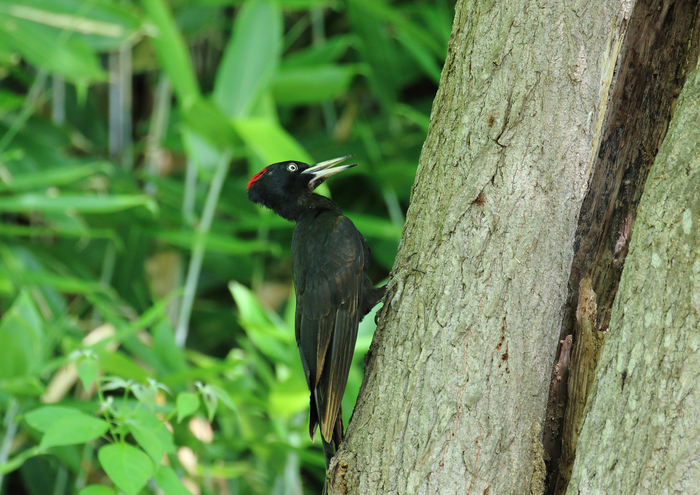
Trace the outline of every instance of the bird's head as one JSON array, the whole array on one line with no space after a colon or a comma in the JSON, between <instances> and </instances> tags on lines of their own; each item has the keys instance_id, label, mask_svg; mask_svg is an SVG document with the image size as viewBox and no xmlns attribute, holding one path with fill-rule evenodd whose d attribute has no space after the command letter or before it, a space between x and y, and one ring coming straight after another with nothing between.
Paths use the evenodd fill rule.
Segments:
<instances>
[{"instance_id":1,"label":"bird's head","mask_svg":"<svg viewBox=\"0 0 700 495\"><path fill-rule=\"evenodd\" d=\"M333 167L354 155L349 155L325 161L312 166L302 162L294 161L279 162L266 167L251 178L247 185L247 192L249 200L272 209L281 215L280 209L288 206L295 205L301 195L312 191L330 176L348 169L357 165L352 164Z\"/></svg>"}]
</instances>

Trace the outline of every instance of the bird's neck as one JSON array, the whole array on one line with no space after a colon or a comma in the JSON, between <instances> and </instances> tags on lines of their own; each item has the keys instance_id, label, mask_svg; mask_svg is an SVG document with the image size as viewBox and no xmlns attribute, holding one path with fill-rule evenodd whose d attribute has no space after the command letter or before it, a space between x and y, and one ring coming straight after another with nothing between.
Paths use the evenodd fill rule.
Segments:
<instances>
[{"instance_id":1,"label":"bird's neck","mask_svg":"<svg viewBox=\"0 0 700 495\"><path fill-rule=\"evenodd\" d=\"M279 215L286 219L297 222L306 214L329 210L334 210L340 213L340 209L333 201L326 197L310 192L304 192L292 201L282 201L275 205L272 209Z\"/></svg>"}]
</instances>

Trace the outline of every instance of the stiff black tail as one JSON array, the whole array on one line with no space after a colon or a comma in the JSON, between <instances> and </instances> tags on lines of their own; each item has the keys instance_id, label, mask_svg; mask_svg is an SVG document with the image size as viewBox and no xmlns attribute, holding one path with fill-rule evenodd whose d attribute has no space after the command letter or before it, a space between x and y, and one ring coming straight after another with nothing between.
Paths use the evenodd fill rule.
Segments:
<instances>
[{"instance_id":1,"label":"stiff black tail","mask_svg":"<svg viewBox=\"0 0 700 495\"><path fill-rule=\"evenodd\" d=\"M327 495L327 476L330 462L343 440L342 408L339 411L333 430L333 435L328 443L321 433L321 437L324 449L326 473L326 479L324 479L324 483L322 495Z\"/></svg>"}]
</instances>

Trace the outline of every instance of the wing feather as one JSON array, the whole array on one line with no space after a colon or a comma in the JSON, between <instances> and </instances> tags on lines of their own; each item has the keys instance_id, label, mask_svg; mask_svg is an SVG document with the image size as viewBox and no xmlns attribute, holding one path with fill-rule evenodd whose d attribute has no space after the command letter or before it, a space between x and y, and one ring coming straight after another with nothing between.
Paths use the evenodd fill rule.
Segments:
<instances>
[{"instance_id":1,"label":"wing feather","mask_svg":"<svg viewBox=\"0 0 700 495\"><path fill-rule=\"evenodd\" d=\"M339 411L352 360L359 322L367 249L363 238L349 219L334 212L328 212L308 222L299 221L294 233L293 244L294 281L297 299L296 318L296 337L308 385L311 392L312 410L310 432L315 431L315 421L319 421L324 439L330 441ZM299 244L299 239L314 239L304 245ZM313 410L314 401L319 410Z\"/></svg>"}]
</instances>

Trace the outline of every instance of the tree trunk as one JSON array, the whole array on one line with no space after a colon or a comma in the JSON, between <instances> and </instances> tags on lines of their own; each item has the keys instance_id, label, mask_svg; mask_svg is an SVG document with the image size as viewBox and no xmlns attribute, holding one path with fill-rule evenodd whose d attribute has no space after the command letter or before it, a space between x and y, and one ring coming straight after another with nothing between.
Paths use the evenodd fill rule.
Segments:
<instances>
[{"instance_id":1,"label":"tree trunk","mask_svg":"<svg viewBox=\"0 0 700 495\"><path fill-rule=\"evenodd\" d=\"M505 494L543 493L545 474L541 439L551 372L562 321L578 217L597 148L628 13L617 0L567 4L555 0L539 2L525 0L490 2L464 0L457 3L452 36L421 159L393 276L393 300L377 331L366 366L365 381L343 446L330 470L330 493L479 493Z\"/></svg>"},{"instance_id":2,"label":"tree trunk","mask_svg":"<svg viewBox=\"0 0 700 495\"><path fill-rule=\"evenodd\" d=\"M613 308L610 327L595 376L596 388L580 434L572 478L567 493L576 494L697 493L700 488L700 341L700 130L700 69L689 76L678 103L667 136L651 170L641 203L630 244L630 251Z\"/></svg>"},{"instance_id":3,"label":"tree trunk","mask_svg":"<svg viewBox=\"0 0 700 495\"><path fill-rule=\"evenodd\" d=\"M627 241L649 167L665 134L674 99L682 82L698 5L690 0L673 2L664 0L498 1L460 0L439 88L390 285L393 298L384 313L366 362L365 379L345 440L329 471L330 494L420 493L537 494L545 492L546 456L552 456L550 490L565 490L588 393L597 386L592 377L627 251ZM548 404L546 454L541 442ZM575 384L568 412L566 382ZM559 450L568 454L558 479ZM602 412L593 437L606 425ZM577 363L567 379L570 355ZM569 432L562 450L561 429ZM588 478L575 471L575 483ZM554 358L561 339L564 353Z\"/></svg>"}]
</instances>

